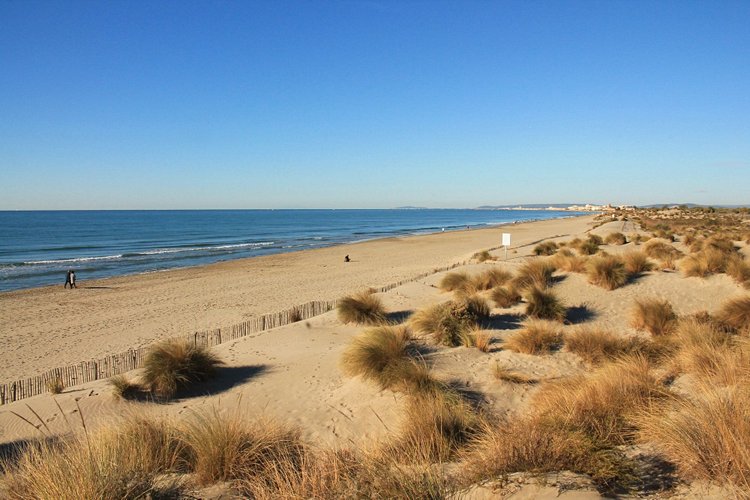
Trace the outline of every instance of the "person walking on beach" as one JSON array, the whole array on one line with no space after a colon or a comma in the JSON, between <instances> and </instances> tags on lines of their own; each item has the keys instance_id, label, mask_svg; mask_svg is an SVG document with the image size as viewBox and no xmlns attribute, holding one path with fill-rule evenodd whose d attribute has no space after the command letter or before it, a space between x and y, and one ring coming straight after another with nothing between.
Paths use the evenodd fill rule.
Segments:
<instances>
[{"instance_id":1,"label":"person walking on beach","mask_svg":"<svg viewBox=\"0 0 750 500\"><path fill-rule=\"evenodd\" d=\"M67 288L69 284L71 288L77 288L76 284L75 283L75 273L72 269L67 271L66 276L66 280L63 288Z\"/></svg>"}]
</instances>

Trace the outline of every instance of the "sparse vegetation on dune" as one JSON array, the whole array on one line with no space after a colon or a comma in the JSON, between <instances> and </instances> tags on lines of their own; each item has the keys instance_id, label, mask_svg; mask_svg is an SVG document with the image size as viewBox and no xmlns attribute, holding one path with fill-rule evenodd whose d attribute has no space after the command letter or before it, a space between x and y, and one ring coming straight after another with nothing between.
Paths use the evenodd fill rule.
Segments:
<instances>
[{"instance_id":1,"label":"sparse vegetation on dune","mask_svg":"<svg viewBox=\"0 0 750 500\"><path fill-rule=\"evenodd\" d=\"M660 238L652 239L645 243L643 247L645 252L648 257L664 262L672 262L678 259L683 254L678 250L668 241Z\"/></svg>"},{"instance_id":2,"label":"sparse vegetation on dune","mask_svg":"<svg viewBox=\"0 0 750 500\"><path fill-rule=\"evenodd\" d=\"M353 323L363 325L374 325L386 322L387 319L385 309L380 298L369 291L363 291L340 299L337 306L338 318L343 323Z\"/></svg>"},{"instance_id":3,"label":"sparse vegetation on dune","mask_svg":"<svg viewBox=\"0 0 750 500\"><path fill-rule=\"evenodd\" d=\"M169 399L174 396L179 389L186 387L191 383L203 381L215 375L218 366L224 363L206 347L193 345L190 341L178 339L169 339L153 345L148 351L144 360L142 377L142 386L158 397Z\"/></svg>"},{"instance_id":4,"label":"sparse vegetation on dune","mask_svg":"<svg viewBox=\"0 0 750 500\"><path fill-rule=\"evenodd\" d=\"M556 255L552 257L551 262L555 268L561 271L581 273L585 272L588 259L584 256L576 255L569 251L564 252L559 250Z\"/></svg>"},{"instance_id":5,"label":"sparse vegetation on dune","mask_svg":"<svg viewBox=\"0 0 750 500\"><path fill-rule=\"evenodd\" d=\"M492 268L487 270L474 276L470 279L471 285L468 292L488 290L508 283L512 279L512 275L509 272L497 267Z\"/></svg>"},{"instance_id":6,"label":"sparse vegetation on dune","mask_svg":"<svg viewBox=\"0 0 750 500\"><path fill-rule=\"evenodd\" d=\"M535 287L544 289L552 285L553 279L554 267L550 261L546 259L540 259L528 260L522 265L512 283L517 290L522 291Z\"/></svg>"},{"instance_id":7,"label":"sparse vegetation on dune","mask_svg":"<svg viewBox=\"0 0 750 500\"><path fill-rule=\"evenodd\" d=\"M667 300L649 299L642 299L635 301L631 316L631 324L634 328L647 331L656 336L670 333L676 324L677 317L673 310L672 306Z\"/></svg>"},{"instance_id":8,"label":"sparse vegetation on dune","mask_svg":"<svg viewBox=\"0 0 750 500\"><path fill-rule=\"evenodd\" d=\"M557 251L558 245L555 241L546 241L541 243L540 243L534 247L533 251L534 255L541 256L548 256L553 255Z\"/></svg>"},{"instance_id":9,"label":"sparse vegetation on dune","mask_svg":"<svg viewBox=\"0 0 750 500\"><path fill-rule=\"evenodd\" d=\"M566 314L566 308L557 296L552 290L547 290L536 287L531 287L524 295L526 303L526 315L532 318L551 320L564 321Z\"/></svg>"},{"instance_id":10,"label":"sparse vegetation on dune","mask_svg":"<svg viewBox=\"0 0 750 500\"><path fill-rule=\"evenodd\" d=\"M598 365L628 355L639 354L647 356L649 349L646 344L648 341L635 337L625 337L606 330L590 327L579 327L572 332L565 335L564 340L566 350L576 353L589 363Z\"/></svg>"},{"instance_id":11,"label":"sparse vegetation on dune","mask_svg":"<svg viewBox=\"0 0 750 500\"><path fill-rule=\"evenodd\" d=\"M516 290L514 286L511 284L506 286L494 288L491 293L491 299L497 307L503 308L507 308L519 303L521 300L521 295Z\"/></svg>"},{"instance_id":12,"label":"sparse vegetation on dune","mask_svg":"<svg viewBox=\"0 0 750 500\"><path fill-rule=\"evenodd\" d=\"M367 329L356 337L342 354L341 365L344 372L351 376L361 376L366 379L374 381L379 384L381 388L390 388L409 379L413 371L412 362L408 357L407 349L410 338L408 328L401 326L380 326Z\"/></svg>"},{"instance_id":13,"label":"sparse vegetation on dune","mask_svg":"<svg viewBox=\"0 0 750 500\"><path fill-rule=\"evenodd\" d=\"M457 300L435 305L418 311L410 318L410 323L416 331L430 336L436 343L449 346L456 346L464 344L464 338L474 326L489 316L489 308L485 300L478 296L469 296Z\"/></svg>"},{"instance_id":14,"label":"sparse vegetation on dune","mask_svg":"<svg viewBox=\"0 0 750 500\"><path fill-rule=\"evenodd\" d=\"M129 399L135 396L141 389L140 385L130 380L124 375L116 375L109 378L108 382L112 388L112 393L115 398L125 399Z\"/></svg>"},{"instance_id":15,"label":"sparse vegetation on dune","mask_svg":"<svg viewBox=\"0 0 750 500\"><path fill-rule=\"evenodd\" d=\"M627 239L622 233L618 232L612 232L607 235L605 239L605 243L609 245L623 245L627 243Z\"/></svg>"},{"instance_id":16,"label":"sparse vegetation on dune","mask_svg":"<svg viewBox=\"0 0 750 500\"><path fill-rule=\"evenodd\" d=\"M608 256L593 257L588 264L588 276L589 282L608 290L613 290L626 284L629 277L624 262L620 257Z\"/></svg>"},{"instance_id":17,"label":"sparse vegetation on dune","mask_svg":"<svg viewBox=\"0 0 750 500\"><path fill-rule=\"evenodd\" d=\"M750 334L750 295L746 295L726 300L715 315L716 320L724 327L736 332L747 335Z\"/></svg>"},{"instance_id":18,"label":"sparse vegetation on dune","mask_svg":"<svg viewBox=\"0 0 750 500\"><path fill-rule=\"evenodd\" d=\"M475 347L482 352L489 352L491 341L490 334L478 328L472 328L462 339L464 347Z\"/></svg>"},{"instance_id":19,"label":"sparse vegetation on dune","mask_svg":"<svg viewBox=\"0 0 750 500\"><path fill-rule=\"evenodd\" d=\"M515 384L534 384L539 381L537 378L531 377L514 370L504 367L498 363L495 363L492 369L492 373L495 379Z\"/></svg>"},{"instance_id":20,"label":"sparse vegetation on dune","mask_svg":"<svg viewBox=\"0 0 750 500\"><path fill-rule=\"evenodd\" d=\"M561 345L562 341L561 325L553 321L534 319L525 321L522 329L512 333L502 346L506 349L516 352L535 355L544 354L548 354Z\"/></svg>"},{"instance_id":21,"label":"sparse vegetation on dune","mask_svg":"<svg viewBox=\"0 0 750 500\"><path fill-rule=\"evenodd\" d=\"M496 260L496 258L492 256L488 250L484 250L474 254L472 257L474 259L481 263L482 262Z\"/></svg>"},{"instance_id":22,"label":"sparse vegetation on dune","mask_svg":"<svg viewBox=\"0 0 750 500\"><path fill-rule=\"evenodd\" d=\"M726 274L735 280L740 285L747 289L750 289L750 265L744 260L740 254L736 254L729 257L726 264L725 269Z\"/></svg>"},{"instance_id":23,"label":"sparse vegetation on dune","mask_svg":"<svg viewBox=\"0 0 750 500\"><path fill-rule=\"evenodd\" d=\"M582 255L593 255L599 252L599 246L601 243L601 239L594 239L590 237L588 239L581 242L574 247Z\"/></svg>"},{"instance_id":24,"label":"sparse vegetation on dune","mask_svg":"<svg viewBox=\"0 0 750 500\"><path fill-rule=\"evenodd\" d=\"M441 280L438 286L441 290L446 292L461 291L467 291L471 284L471 279L467 272L459 271L455 271L446 274Z\"/></svg>"},{"instance_id":25,"label":"sparse vegetation on dune","mask_svg":"<svg viewBox=\"0 0 750 500\"><path fill-rule=\"evenodd\" d=\"M624 263L625 268L629 275L633 276L653 270L654 266L649 260L647 255L645 253L638 251L631 251L622 255L622 259Z\"/></svg>"},{"instance_id":26,"label":"sparse vegetation on dune","mask_svg":"<svg viewBox=\"0 0 750 500\"><path fill-rule=\"evenodd\" d=\"M744 493L739 497L744 497L750 489L750 392L747 385L738 385L730 387L717 387L704 383L690 398L675 399L665 406L646 407L638 418L639 436L642 441L652 444L672 463L677 465L683 477L732 484L742 489Z\"/></svg>"},{"instance_id":27,"label":"sparse vegetation on dune","mask_svg":"<svg viewBox=\"0 0 750 500\"><path fill-rule=\"evenodd\" d=\"M176 429L162 421L136 418L119 425L107 428L90 435L69 438L58 442L39 441L25 448L16 461L2 464L5 487L4 496L10 499L54 499L58 500L125 498L142 498L157 491L156 477L167 472L180 470L184 452Z\"/></svg>"}]
</instances>

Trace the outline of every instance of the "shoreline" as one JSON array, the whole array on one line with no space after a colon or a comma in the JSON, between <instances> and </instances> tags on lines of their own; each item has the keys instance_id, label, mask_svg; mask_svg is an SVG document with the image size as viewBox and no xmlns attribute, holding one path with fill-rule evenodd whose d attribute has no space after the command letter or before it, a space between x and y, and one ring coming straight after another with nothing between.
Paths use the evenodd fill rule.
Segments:
<instances>
[{"instance_id":1,"label":"shoreline","mask_svg":"<svg viewBox=\"0 0 750 500\"><path fill-rule=\"evenodd\" d=\"M255 255L239 254L235 257L231 254L219 255L213 257L203 256L203 262L181 265L168 261L161 268L140 270L136 269L128 271L129 263L123 260L120 267L111 269L102 273L100 269L88 270L95 276L85 281L94 282L122 277L135 276L166 271L196 268L219 263L311 250L372 241L387 238L405 238L446 232L463 231L467 228L474 230L528 223L544 220L553 220L592 215L597 215L578 212L570 214L560 211L556 211L560 214L556 217L535 218L512 221L474 223L469 225L459 224L444 227L438 226L427 226L423 228L395 230L358 238L359 234L355 232L346 236L347 239L340 240L336 238L318 245L303 247L299 245L275 248L269 253L261 251ZM107 261L121 259L126 256L138 255L121 250L118 255L90 256L86 255L58 260L45 260L37 262L24 262L23 265L39 263L51 263L66 264L60 270L61 276L68 267L99 260ZM5 290L0 290L0 295L9 293L48 287L57 287L59 279L53 282L22 284L22 282L12 286L13 278L7 278L10 288ZM173 249L168 249L157 253L172 253ZM79 273L78 280L80 281L82 277ZM101 276L110 272L114 274ZM48 271L47 276L52 276ZM112 251L117 252L113 247Z\"/></svg>"},{"instance_id":2,"label":"shoreline","mask_svg":"<svg viewBox=\"0 0 750 500\"><path fill-rule=\"evenodd\" d=\"M0 321L4 326L0 339L0 345L7 354L8 362L0 374L0 380L14 380L35 375L50 369L139 347L160 339L237 324L257 316L315 300L331 300L360 289L405 280L424 272L470 258L476 251L500 246L500 225L479 229L432 233L418 236L379 238L371 241L219 262L202 266L79 282L79 289L67 290L55 285L0 293ZM578 233L589 228L594 214L512 224L514 237L512 248L556 235ZM344 254L352 255L352 263L343 263Z\"/></svg>"}]
</instances>

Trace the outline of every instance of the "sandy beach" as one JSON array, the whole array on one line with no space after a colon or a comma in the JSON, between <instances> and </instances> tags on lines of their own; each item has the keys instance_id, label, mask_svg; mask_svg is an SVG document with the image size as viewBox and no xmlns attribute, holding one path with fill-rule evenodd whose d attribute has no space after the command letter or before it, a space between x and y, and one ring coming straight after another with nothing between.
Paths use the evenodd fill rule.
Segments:
<instances>
[{"instance_id":1,"label":"sandy beach","mask_svg":"<svg viewBox=\"0 0 750 500\"><path fill-rule=\"evenodd\" d=\"M528 252L528 246L544 238L577 234L586 230L593 217L589 216L513 225L509 227L439 233L422 236L383 239L313 250L232 261L206 266L87 282L85 275L78 276L78 290L66 290L60 285L0 294L0 347L5 354L0 380L4 382L35 375L49 369L104 356L147 344L159 339L235 324L256 316L281 310L313 300L332 300L362 288L387 285L454 263L468 260L475 251L500 246L501 232L512 232L513 246L519 252L509 254L510 260ZM343 262L346 254L351 256L352 262Z\"/></svg>"}]
</instances>

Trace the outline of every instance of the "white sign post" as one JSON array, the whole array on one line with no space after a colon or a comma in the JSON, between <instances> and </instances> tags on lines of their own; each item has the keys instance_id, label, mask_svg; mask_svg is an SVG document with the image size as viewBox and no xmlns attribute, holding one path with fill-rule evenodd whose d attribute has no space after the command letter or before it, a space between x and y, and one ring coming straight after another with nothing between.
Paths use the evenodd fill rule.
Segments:
<instances>
[{"instance_id":1,"label":"white sign post","mask_svg":"<svg viewBox=\"0 0 750 500\"><path fill-rule=\"evenodd\" d=\"M502 244L505 248L505 260L507 260L507 255L508 247L510 247L511 243L511 234L509 233L502 233Z\"/></svg>"}]
</instances>

